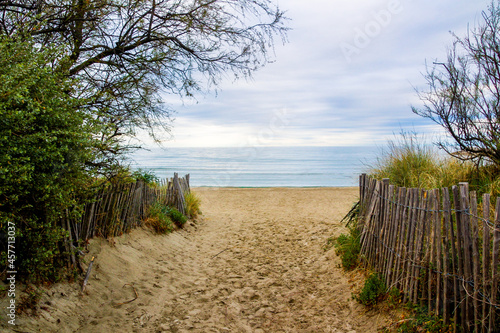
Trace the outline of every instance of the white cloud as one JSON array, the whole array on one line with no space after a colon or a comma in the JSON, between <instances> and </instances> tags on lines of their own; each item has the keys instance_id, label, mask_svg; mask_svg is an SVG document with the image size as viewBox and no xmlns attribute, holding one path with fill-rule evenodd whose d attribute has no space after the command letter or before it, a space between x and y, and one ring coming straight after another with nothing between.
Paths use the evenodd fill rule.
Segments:
<instances>
[{"instance_id":1,"label":"white cloud","mask_svg":"<svg viewBox=\"0 0 500 333\"><path fill-rule=\"evenodd\" d=\"M463 36L469 22L472 26L480 17L480 11L485 9L491 1L447 0L438 1L432 0L354 0L348 1L308 0L279 0L280 5L292 19L289 45L276 45L276 61L254 74L254 80L233 82L229 80L222 82L218 96L209 95L197 96L197 102L187 101L183 106L173 95L165 98L177 111L173 129L174 140L167 142L165 146L237 146L252 143L263 145L360 145L376 143L385 140L402 127L410 127L420 132L436 132L436 126L428 120L414 115L409 105L418 103L413 86L424 86L423 75L425 59L444 58L446 47L452 40L450 29ZM357 32L372 28L379 21L380 31L372 30L369 42L347 61L340 47L342 43L353 43ZM288 109L289 124L280 130L265 134L277 111ZM387 22L378 17L396 6Z\"/></svg>"}]
</instances>

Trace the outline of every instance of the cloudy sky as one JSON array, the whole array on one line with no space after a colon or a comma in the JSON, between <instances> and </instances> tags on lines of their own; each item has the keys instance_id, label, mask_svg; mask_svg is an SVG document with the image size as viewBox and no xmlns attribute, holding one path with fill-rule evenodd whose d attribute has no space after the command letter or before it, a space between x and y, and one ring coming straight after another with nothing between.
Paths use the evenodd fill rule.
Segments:
<instances>
[{"instance_id":1,"label":"cloudy sky","mask_svg":"<svg viewBox=\"0 0 500 333\"><path fill-rule=\"evenodd\" d=\"M463 36L468 27L481 21L481 11L487 8L489 0L280 0L279 7L287 12L290 22L289 43L275 45L276 60L257 72L251 81L222 82L218 94L196 95L196 101L184 100L182 104L171 97L165 98L177 111L172 131L173 138L163 144L167 147L239 146L325 146L380 145L402 129L435 135L438 130L433 123L412 113L410 106L419 104L414 87L426 88L422 74L425 70L425 63L444 58L452 40L451 31Z\"/></svg>"}]
</instances>

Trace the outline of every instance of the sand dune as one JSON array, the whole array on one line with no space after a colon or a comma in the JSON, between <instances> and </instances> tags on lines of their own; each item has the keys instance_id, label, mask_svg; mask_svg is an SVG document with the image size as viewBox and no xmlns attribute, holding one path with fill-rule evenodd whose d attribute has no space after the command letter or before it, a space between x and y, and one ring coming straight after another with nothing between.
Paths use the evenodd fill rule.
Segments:
<instances>
[{"instance_id":1,"label":"sand dune","mask_svg":"<svg viewBox=\"0 0 500 333\"><path fill-rule=\"evenodd\" d=\"M80 283L55 285L43 296L38 318L24 316L18 317L16 329L21 332L374 332L385 323L383 317L375 312L369 312L350 298L354 281L339 268L339 260L332 249L325 253L322 248L327 238L345 230L339 222L357 198L357 188L322 188L312 189L282 188L255 189L215 188L194 188L202 202L203 219L167 236L157 236L142 228L111 242L97 239L91 242L86 260L96 257L85 294L80 293ZM135 297L136 290L138 297L134 302L118 305ZM9 327L2 321L3 329Z\"/></svg>"}]
</instances>

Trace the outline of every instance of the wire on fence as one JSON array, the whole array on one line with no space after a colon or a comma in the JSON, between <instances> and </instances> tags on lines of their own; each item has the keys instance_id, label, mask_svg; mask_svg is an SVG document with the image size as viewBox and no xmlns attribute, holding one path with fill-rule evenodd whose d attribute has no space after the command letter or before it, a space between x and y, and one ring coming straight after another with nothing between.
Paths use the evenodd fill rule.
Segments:
<instances>
[{"instance_id":1,"label":"wire on fence","mask_svg":"<svg viewBox=\"0 0 500 333\"><path fill-rule=\"evenodd\" d=\"M436 210L419 207L404 205L398 202L384 197L379 194L378 191L373 191L372 195L374 195L383 200L389 203L391 203L397 206L410 209L415 209L419 211L442 213L447 212L447 211L440 209ZM500 225L496 226L494 223L489 220L479 216L471 214L469 209L459 210L451 208L448 212L454 213L462 213L479 220L485 222L489 226L492 231L500 231ZM368 190L370 189L366 186L363 188Z\"/></svg>"}]
</instances>

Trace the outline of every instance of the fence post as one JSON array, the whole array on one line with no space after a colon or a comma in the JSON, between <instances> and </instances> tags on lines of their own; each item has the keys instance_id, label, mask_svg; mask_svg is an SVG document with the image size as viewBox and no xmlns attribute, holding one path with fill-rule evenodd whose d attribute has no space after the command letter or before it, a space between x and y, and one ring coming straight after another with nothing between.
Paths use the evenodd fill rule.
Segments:
<instances>
[{"instance_id":1,"label":"fence post","mask_svg":"<svg viewBox=\"0 0 500 333\"><path fill-rule=\"evenodd\" d=\"M364 221L364 216L366 212L367 205L366 198L366 192L368 191L367 186L367 175L364 173L359 176L359 211L358 228L360 228L361 230L362 224L363 219Z\"/></svg>"},{"instance_id":2,"label":"fence post","mask_svg":"<svg viewBox=\"0 0 500 333\"><path fill-rule=\"evenodd\" d=\"M461 201L460 190L457 186L453 186L452 188L455 210L457 233L456 241L457 245L456 247L458 256L458 273L459 279L463 280L465 275L464 270L463 239L462 241L463 236L462 217L462 208ZM464 329L466 328L468 324L466 320L466 311L467 309L466 302L462 301L460 303L460 319L461 324ZM465 291L460 282L458 285L458 292L460 296L460 300L465 300L467 297Z\"/></svg>"},{"instance_id":3,"label":"fence post","mask_svg":"<svg viewBox=\"0 0 500 333\"><path fill-rule=\"evenodd\" d=\"M469 192L468 183L464 182L459 183L460 189L460 211L461 209L460 220L456 222L461 224L464 265L464 281L472 281L472 245L470 227L470 211ZM463 282L462 284L465 294L465 320L467 329L471 332L472 328L473 314L471 314L473 307L470 296L472 293L470 286L468 283Z\"/></svg>"},{"instance_id":4,"label":"fence post","mask_svg":"<svg viewBox=\"0 0 500 333\"><path fill-rule=\"evenodd\" d=\"M482 326L486 328L485 333L489 324L489 323L486 319L489 312L488 302L485 296L489 294L489 283L490 277L489 272L490 272L489 268L491 260L490 251L490 225L489 227L490 219L490 194L484 194L482 204L483 202L483 259L482 263L483 269L483 291L485 295L483 297L482 320Z\"/></svg>"},{"instance_id":5,"label":"fence post","mask_svg":"<svg viewBox=\"0 0 500 333\"><path fill-rule=\"evenodd\" d=\"M362 232L361 237L361 241L362 247L360 253L365 259L366 264L370 264L373 265L374 253L374 223L372 216L378 217L378 210L379 194L380 182L374 180L374 189L370 197L370 201L368 209L367 214L364 219L364 223Z\"/></svg>"},{"instance_id":6,"label":"fence post","mask_svg":"<svg viewBox=\"0 0 500 333\"><path fill-rule=\"evenodd\" d=\"M174 178L173 180L174 188L177 193L177 209L183 214L185 214L185 205L184 194L179 181L178 174L174 172Z\"/></svg>"}]
</instances>

